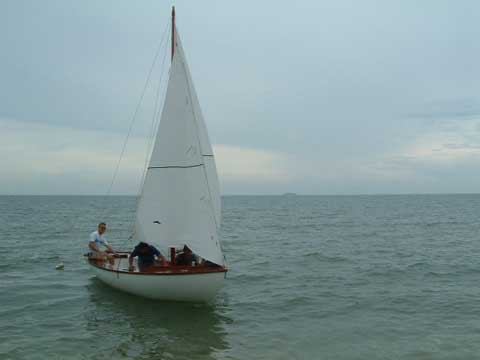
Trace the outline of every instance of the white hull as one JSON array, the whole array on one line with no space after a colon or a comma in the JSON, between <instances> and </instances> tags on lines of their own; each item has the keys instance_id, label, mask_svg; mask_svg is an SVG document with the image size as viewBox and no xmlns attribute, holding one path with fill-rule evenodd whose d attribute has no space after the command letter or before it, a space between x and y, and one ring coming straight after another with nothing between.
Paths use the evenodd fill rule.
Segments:
<instances>
[{"instance_id":1,"label":"white hull","mask_svg":"<svg viewBox=\"0 0 480 360\"><path fill-rule=\"evenodd\" d=\"M215 296L217 292L223 285L225 276L225 272L198 273L188 274L143 274L131 272L119 271L115 271L107 269L90 264L91 269L100 280L114 288L136 295L152 299L176 301L207 302L211 301Z\"/></svg>"}]
</instances>

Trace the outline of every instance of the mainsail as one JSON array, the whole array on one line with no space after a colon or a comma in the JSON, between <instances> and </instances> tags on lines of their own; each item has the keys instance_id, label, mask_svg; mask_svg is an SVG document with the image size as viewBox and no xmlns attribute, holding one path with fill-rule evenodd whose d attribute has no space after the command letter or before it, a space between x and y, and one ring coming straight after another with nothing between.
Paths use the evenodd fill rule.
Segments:
<instances>
[{"instance_id":1,"label":"mainsail","mask_svg":"<svg viewBox=\"0 0 480 360\"><path fill-rule=\"evenodd\" d=\"M222 266L224 262L218 237L218 228L220 224L221 203L218 178L213 154L197 96L191 78L177 30L173 24L173 54L166 96L159 127L139 201L135 231L135 239L153 244L165 253L169 246L186 244L197 254L206 259Z\"/></svg>"}]
</instances>

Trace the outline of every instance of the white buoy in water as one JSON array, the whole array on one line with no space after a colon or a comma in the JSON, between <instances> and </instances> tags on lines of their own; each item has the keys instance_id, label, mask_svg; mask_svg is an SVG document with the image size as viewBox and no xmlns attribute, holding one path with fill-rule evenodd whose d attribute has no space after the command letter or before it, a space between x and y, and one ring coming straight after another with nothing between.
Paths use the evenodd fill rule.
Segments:
<instances>
[{"instance_id":1,"label":"white buoy in water","mask_svg":"<svg viewBox=\"0 0 480 360\"><path fill-rule=\"evenodd\" d=\"M55 269L59 270L63 270L64 268L64 264L62 263L58 263L60 264L56 265Z\"/></svg>"}]
</instances>

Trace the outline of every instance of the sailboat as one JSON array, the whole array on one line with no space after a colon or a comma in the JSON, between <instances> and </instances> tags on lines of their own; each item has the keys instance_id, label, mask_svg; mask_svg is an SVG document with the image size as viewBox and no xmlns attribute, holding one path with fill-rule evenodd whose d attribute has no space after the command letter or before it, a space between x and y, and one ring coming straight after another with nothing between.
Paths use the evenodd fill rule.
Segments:
<instances>
[{"instance_id":1,"label":"sailboat","mask_svg":"<svg viewBox=\"0 0 480 360\"><path fill-rule=\"evenodd\" d=\"M207 131L175 22L175 9L172 7L171 48L171 68L160 122L139 198L133 238L138 242L146 242L155 246L164 254L169 254L170 260L167 266L154 266L142 271L137 270L129 271L128 262L129 252L117 253L113 265L106 261L89 259L89 264L98 279L113 287L126 292L144 297L155 299L181 301L210 301L222 286L227 270L218 235L221 218L221 202L219 184L213 152L208 136ZM175 266L175 254L186 245L203 260L203 265Z\"/></svg>"}]
</instances>

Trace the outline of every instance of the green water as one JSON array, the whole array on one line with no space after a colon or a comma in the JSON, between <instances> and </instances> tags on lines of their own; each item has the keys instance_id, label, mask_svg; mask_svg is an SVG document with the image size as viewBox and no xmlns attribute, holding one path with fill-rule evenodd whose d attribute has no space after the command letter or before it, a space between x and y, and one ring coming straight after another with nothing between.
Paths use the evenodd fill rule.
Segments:
<instances>
[{"instance_id":1,"label":"green water","mask_svg":"<svg viewBox=\"0 0 480 360\"><path fill-rule=\"evenodd\" d=\"M225 197L221 239L230 269L225 286L213 305L170 303L149 301L113 290L93 277L82 257L89 235L101 218L109 223L108 239L118 249L129 249L133 245L128 238L134 215L135 199L131 197L112 197L107 202L101 197L0 197L0 242L2 278L0 282L0 359L453 359L476 359L480 351L479 231L480 195L413 196L343 196ZM59 261L66 263L63 271L54 270Z\"/></svg>"}]
</instances>

